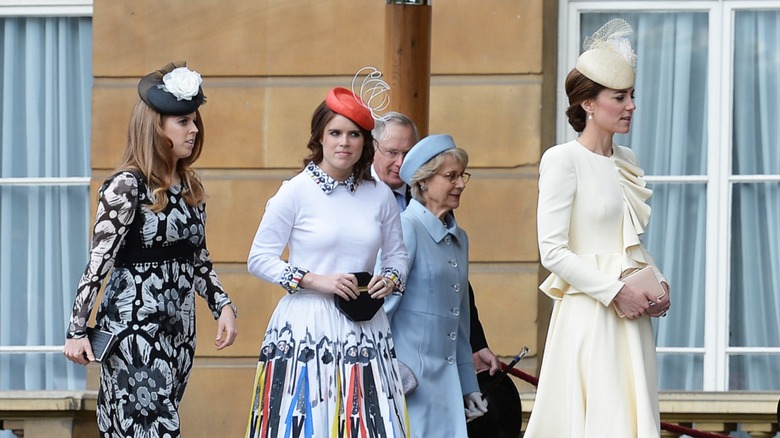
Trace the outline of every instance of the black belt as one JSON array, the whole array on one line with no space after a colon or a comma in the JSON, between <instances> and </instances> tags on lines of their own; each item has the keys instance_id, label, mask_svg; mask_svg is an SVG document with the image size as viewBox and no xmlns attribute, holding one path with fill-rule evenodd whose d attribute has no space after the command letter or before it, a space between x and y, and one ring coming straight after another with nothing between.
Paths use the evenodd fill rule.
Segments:
<instances>
[{"instance_id":1,"label":"black belt","mask_svg":"<svg viewBox=\"0 0 780 438\"><path fill-rule=\"evenodd\" d=\"M178 260L193 263L196 250L195 246L186 240L179 240L172 244L159 247L124 247L119 250L115 258L114 266L121 267L137 264L148 263L159 263L172 260Z\"/></svg>"}]
</instances>

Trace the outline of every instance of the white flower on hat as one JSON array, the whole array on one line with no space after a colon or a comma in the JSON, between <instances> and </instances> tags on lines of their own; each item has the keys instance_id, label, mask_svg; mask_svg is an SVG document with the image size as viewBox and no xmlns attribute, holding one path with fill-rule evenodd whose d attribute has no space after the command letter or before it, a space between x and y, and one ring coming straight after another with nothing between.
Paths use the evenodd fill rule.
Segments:
<instances>
[{"instance_id":1,"label":"white flower on hat","mask_svg":"<svg viewBox=\"0 0 780 438\"><path fill-rule=\"evenodd\" d=\"M632 67L636 67L637 57L631 46L630 42L627 38L623 38L618 40L612 40L613 44L614 50L631 64Z\"/></svg>"},{"instance_id":2,"label":"white flower on hat","mask_svg":"<svg viewBox=\"0 0 780 438\"><path fill-rule=\"evenodd\" d=\"M190 100L198 94L200 86L202 82L202 78L200 74L185 67L179 67L164 75L162 88L176 97L177 101L184 100Z\"/></svg>"}]
</instances>

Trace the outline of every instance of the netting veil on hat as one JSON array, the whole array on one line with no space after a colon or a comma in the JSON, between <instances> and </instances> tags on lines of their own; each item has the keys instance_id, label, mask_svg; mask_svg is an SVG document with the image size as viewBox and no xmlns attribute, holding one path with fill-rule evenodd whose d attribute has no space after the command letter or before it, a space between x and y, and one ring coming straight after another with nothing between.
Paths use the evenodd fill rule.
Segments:
<instances>
[{"instance_id":1,"label":"netting veil on hat","mask_svg":"<svg viewBox=\"0 0 780 438\"><path fill-rule=\"evenodd\" d=\"M584 42L584 51L579 57L576 63L576 69L590 79L599 84L612 89L627 89L634 85L636 64L637 58L628 37L632 32L632 28L625 20L617 18L607 22L591 36L586 38Z\"/></svg>"}]
</instances>

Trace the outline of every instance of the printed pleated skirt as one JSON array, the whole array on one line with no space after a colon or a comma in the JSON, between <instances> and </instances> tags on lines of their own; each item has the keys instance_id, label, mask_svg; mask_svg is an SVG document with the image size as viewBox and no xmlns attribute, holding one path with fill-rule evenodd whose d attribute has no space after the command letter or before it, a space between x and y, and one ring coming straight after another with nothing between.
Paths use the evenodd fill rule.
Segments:
<instances>
[{"instance_id":1,"label":"printed pleated skirt","mask_svg":"<svg viewBox=\"0 0 780 438\"><path fill-rule=\"evenodd\" d=\"M246 436L250 438L267 437L301 438L322 437L409 437L406 406L387 316L381 308L370 321L354 322L345 317L336 307L332 296L300 292L282 298L274 311L263 339L254 384L255 389Z\"/></svg>"}]
</instances>

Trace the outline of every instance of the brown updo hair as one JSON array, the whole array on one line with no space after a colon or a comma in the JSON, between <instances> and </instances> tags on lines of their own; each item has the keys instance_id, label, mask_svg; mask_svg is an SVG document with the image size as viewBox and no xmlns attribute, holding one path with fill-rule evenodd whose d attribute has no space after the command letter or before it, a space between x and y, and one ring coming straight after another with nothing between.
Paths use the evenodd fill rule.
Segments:
<instances>
[{"instance_id":1,"label":"brown updo hair","mask_svg":"<svg viewBox=\"0 0 780 438\"><path fill-rule=\"evenodd\" d=\"M568 122L576 132L581 133L585 129L587 114L580 104L589 99L595 99L597 96L605 87L588 78L575 68L571 70L567 76L565 83L565 90L569 100L569 106L566 111Z\"/></svg>"}]
</instances>

